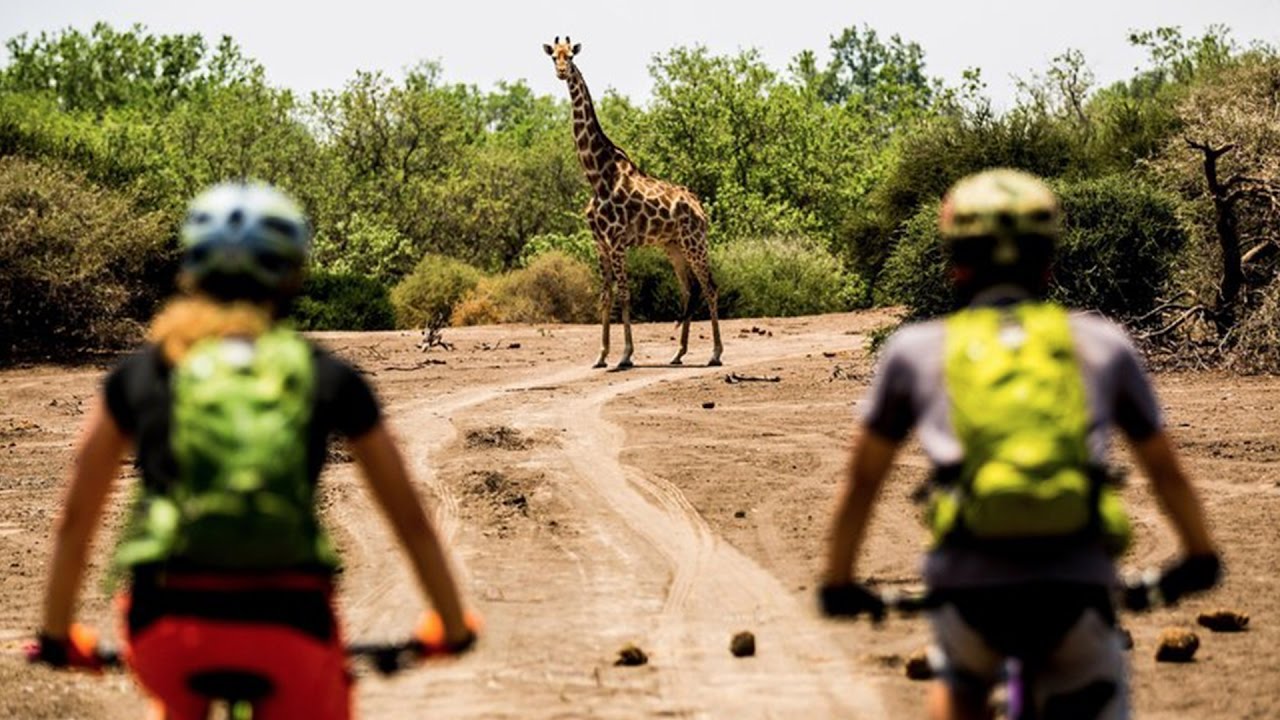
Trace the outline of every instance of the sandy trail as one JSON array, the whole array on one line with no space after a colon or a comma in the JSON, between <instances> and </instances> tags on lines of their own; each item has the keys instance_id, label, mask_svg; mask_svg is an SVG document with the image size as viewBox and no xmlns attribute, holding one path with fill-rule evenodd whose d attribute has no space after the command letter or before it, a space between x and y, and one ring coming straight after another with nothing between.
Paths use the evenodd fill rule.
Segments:
<instances>
[{"instance_id":1,"label":"sandy trail","mask_svg":"<svg viewBox=\"0 0 1280 720\"><path fill-rule=\"evenodd\" d=\"M726 368L649 366L620 374L589 369L599 329L593 326L500 326L448 330L454 351L421 354L414 333L325 333L317 339L364 371L386 403L386 415L455 558L464 592L488 620L484 643L470 656L382 679L363 671L357 693L363 718L917 717L923 688L903 677L902 660L929 638L923 619L895 620L880 627L818 620L811 600L857 403L872 376L864 333L891 320L885 312L804 318L728 321ZM1227 559L1228 579L1222 590L1155 614L1123 617L1137 644L1131 656L1136 716L1158 720L1188 717L1269 720L1280 716L1280 674L1276 669L1280 491L1280 379L1196 373L1156 376L1171 432L1202 495ZM29 668L15 652L37 624L50 534L74 440L106 367L33 366L0 371L0 555L8 565L0 580L0 718L123 720L144 716L141 696L124 675L86 676ZM408 567L350 463L336 463L322 477L321 508L346 558L340 605L350 639L396 639L414 625L424 605ZM928 470L918 447L909 444L886 485L858 575L894 585L918 583L919 552L925 535L910 495ZM1236 607L1252 615L1249 633L1203 634L1197 662L1182 667L1155 664L1155 639L1165 625L1194 626L1197 611ZM1138 531L1125 567L1150 567L1176 554L1173 534L1137 473L1124 491ZM114 636L110 594L102 584L111 530L96 546L79 616ZM662 362L674 346L669 325L637 325L638 362ZM123 480L109 505L107 527L118 528L136 476L122 465ZM757 634L759 656L739 661L728 654L729 636L741 629ZM615 651L632 641L650 652L644 667L614 667ZM726 384L728 372L781 377L781 382ZM697 338L694 359L709 341Z\"/></svg>"},{"instance_id":2,"label":"sandy trail","mask_svg":"<svg viewBox=\"0 0 1280 720\"><path fill-rule=\"evenodd\" d=\"M620 462L626 433L602 417L606 403L676 377L683 379L726 372L719 368L641 368L624 373L603 373L578 366L550 366L540 373L446 397L398 405L389 414L407 448L414 472L435 499L437 521L482 590L478 602L489 623L491 640L472 656L452 665L429 668L430 682L365 682L360 705L369 718L429 712L451 717L635 716L638 711L676 717L885 717L876 692L856 679L856 672L809 607L798 604L770 573L717 536L679 490L666 480ZM451 462L475 463L474 453L459 445L458 426L513 426L526 436L555 432L555 446L501 457L496 467L518 466L522 473L554 478L555 524L573 527L571 536L540 532L520 543L520 566L458 519L466 476L451 471ZM382 529L376 512L347 496L336 518L344 535L359 539L347 547L347 562L354 570L345 612L355 633L375 632L420 603ZM830 333L811 333L756 348L735 358L736 369L814 352L832 342ZM611 654L626 640L634 640L652 655L650 667L615 670ZM734 659L728 651L729 636L740 628L755 631L760 652L754 659ZM513 689L525 699L518 711L509 702ZM570 627L542 620L560 615Z\"/></svg>"}]
</instances>

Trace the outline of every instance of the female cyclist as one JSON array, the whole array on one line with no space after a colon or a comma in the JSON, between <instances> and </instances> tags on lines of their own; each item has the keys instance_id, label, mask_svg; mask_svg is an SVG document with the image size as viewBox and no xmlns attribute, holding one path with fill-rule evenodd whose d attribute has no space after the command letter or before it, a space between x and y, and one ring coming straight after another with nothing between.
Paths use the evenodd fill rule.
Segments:
<instances>
[{"instance_id":1,"label":"female cyclist","mask_svg":"<svg viewBox=\"0 0 1280 720\"><path fill-rule=\"evenodd\" d=\"M32 659L59 667L94 665L93 648L80 641L72 620L89 544L125 452L133 449L143 486L114 562L131 576L130 591L121 597L128 664L152 699L156 716L178 720L206 717L209 684L229 672L256 679L264 689L255 705L255 718L350 718L350 684L332 598L337 555L315 516L314 495L330 434L345 436L375 498L409 556L419 584L439 614L428 619L445 649L461 653L475 641L439 541L414 491L370 388L352 368L278 323L301 284L310 241L307 220L291 199L267 185L223 184L194 199L182 227L181 293L153 319L147 346L122 361L107 378L79 443L56 536L40 631Z\"/></svg>"}]
</instances>

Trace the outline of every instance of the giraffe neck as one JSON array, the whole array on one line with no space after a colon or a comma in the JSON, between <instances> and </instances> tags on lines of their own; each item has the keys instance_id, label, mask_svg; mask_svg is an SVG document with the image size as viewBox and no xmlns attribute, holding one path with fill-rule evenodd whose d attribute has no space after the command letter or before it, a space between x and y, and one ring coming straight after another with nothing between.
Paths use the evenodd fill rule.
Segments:
<instances>
[{"instance_id":1,"label":"giraffe neck","mask_svg":"<svg viewBox=\"0 0 1280 720\"><path fill-rule=\"evenodd\" d=\"M596 195L608 195L618 169L617 148L604 133L595 112L593 102L585 81L576 66L571 66L568 82L572 106L573 131L580 160L589 183Z\"/></svg>"}]
</instances>

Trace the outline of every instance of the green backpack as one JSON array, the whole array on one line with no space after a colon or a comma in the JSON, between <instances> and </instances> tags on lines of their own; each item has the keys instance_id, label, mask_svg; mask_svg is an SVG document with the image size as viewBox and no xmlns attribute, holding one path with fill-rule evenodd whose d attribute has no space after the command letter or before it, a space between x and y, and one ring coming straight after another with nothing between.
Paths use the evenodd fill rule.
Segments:
<instances>
[{"instance_id":1,"label":"green backpack","mask_svg":"<svg viewBox=\"0 0 1280 720\"><path fill-rule=\"evenodd\" d=\"M1109 551L1119 555L1129 541L1129 524L1118 497L1102 470L1091 463L1086 441L1089 421L1088 404L1066 310L1052 303L1025 303L1006 308L969 308L953 314L946 321L944 370L953 428L965 454L957 476L935 488L929 514L935 542L1018 549L1061 547L1064 543L1101 539Z\"/></svg>"},{"instance_id":2,"label":"green backpack","mask_svg":"<svg viewBox=\"0 0 1280 720\"><path fill-rule=\"evenodd\" d=\"M292 330L274 329L254 340L211 338L198 342L172 373L173 410L170 444L178 469L177 480L167 487L145 490L130 529L115 558L122 565L175 560L201 567L253 570L292 567L336 567L337 555L313 513L314 488L308 477L308 441L314 390L314 363L310 346Z\"/></svg>"}]
</instances>

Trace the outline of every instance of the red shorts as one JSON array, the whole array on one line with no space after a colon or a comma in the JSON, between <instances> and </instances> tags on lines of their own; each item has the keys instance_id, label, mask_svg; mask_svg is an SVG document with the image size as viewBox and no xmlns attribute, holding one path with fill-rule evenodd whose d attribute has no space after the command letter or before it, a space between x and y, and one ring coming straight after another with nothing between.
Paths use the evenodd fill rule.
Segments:
<instances>
[{"instance_id":1,"label":"red shorts","mask_svg":"<svg viewBox=\"0 0 1280 720\"><path fill-rule=\"evenodd\" d=\"M183 615L162 615L134 634L127 631L126 660L142 686L162 709L160 716L169 720L205 720L211 700L191 688L192 676L215 671L245 673L263 678L271 684L270 693L253 704L255 720L289 720L297 718L320 720L348 720L351 716L351 684L340 634L335 630L326 641L300 630L276 623L231 621ZM128 598L122 601L127 614Z\"/></svg>"}]
</instances>

